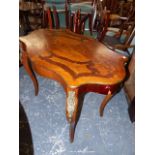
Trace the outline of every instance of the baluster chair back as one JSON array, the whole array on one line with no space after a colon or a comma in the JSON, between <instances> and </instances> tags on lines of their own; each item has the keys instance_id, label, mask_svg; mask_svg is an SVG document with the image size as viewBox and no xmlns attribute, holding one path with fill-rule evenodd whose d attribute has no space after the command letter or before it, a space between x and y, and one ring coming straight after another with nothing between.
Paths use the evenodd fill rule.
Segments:
<instances>
[{"instance_id":1,"label":"baluster chair back","mask_svg":"<svg viewBox=\"0 0 155 155\"><path fill-rule=\"evenodd\" d=\"M65 16L65 27L68 28L69 28L69 7L67 1L55 1L57 0L46 3L45 10L46 8L45 14L46 18L45 16L46 20L46 27L54 28L54 26L57 30L58 29L61 27L61 22L59 14L62 14L60 15L64 14Z\"/></svg>"},{"instance_id":2,"label":"baluster chair back","mask_svg":"<svg viewBox=\"0 0 155 155\"><path fill-rule=\"evenodd\" d=\"M92 35L94 23L96 16L96 6L95 8L96 4L96 0L69 0L68 2L70 6L70 15L72 18L69 19L72 19L73 17L74 15L77 11L78 10L80 9L81 15L82 17L86 19L88 23L87 28L88 29L89 29L91 35ZM73 29L73 27L72 20L70 22L70 28Z\"/></svg>"}]
</instances>

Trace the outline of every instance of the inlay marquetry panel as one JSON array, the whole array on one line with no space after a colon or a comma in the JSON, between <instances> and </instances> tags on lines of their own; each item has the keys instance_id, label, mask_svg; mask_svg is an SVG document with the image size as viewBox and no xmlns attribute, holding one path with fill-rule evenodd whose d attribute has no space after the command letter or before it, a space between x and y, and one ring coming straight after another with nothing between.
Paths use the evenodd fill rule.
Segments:
<instances>
[{"instance_id":1,"label":"inlay marquetry panel","mask_svg":"<svg viewBox=\"0 0 155 155\"><path fill-rule=\"evenodd\" d=\"M27 51L31 58L34 63L37 63L37 61L44 66L49 66L66 81L68 85L78 86L78 85L91 83L110 84L114 84L122 81L125 76L125 72L123 64L124 63L123 59L124 58L110 50L100 43L93 39L80 35L74 33L67 30L51 30L41 30L32 32L29 36L23 37L19 39L29 45Z\"/></svg>"}]
</instances>

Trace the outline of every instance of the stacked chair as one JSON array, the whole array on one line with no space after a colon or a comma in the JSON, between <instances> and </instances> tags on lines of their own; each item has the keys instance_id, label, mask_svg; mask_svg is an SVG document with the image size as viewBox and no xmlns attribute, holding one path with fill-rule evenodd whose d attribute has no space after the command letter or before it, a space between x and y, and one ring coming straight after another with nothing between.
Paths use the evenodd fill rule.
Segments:
<instances>
[{"instance_id":1,"label":"stacked chair","mask_svg":"<svg viewBox=\"0 0 155 155\"><path fill-rule=\"evenodd\" d=\"M45 5L44 9L45 7L45 24L46 26L44 27L53 28L57 28L55 29L64 28L69 28L69 6L67 1L65 0L50 0L52 1L48 0L50 1L46 1ZM65 25L64 25L62 21L64 21L65 18ZM62 18L63 16L64 18Z\"/></svg>"},{"instance_id":2,"label":"stacked chair","mask_svg":"<svg viewBox=\"0 0 155 155\"><path fill-rule=\"evenodd\" d=\"M76 17L75 13L76 15L77 11L79 12L78 10L80 10L80 12L81 19L85 19L85 28L83 29L87 29L89 30L91 35L92 35L94 22L96 15L96 2L93 0L71 0L69 1L70 9L70 24L71 22L70 27L72 31L73 27L73 23L74 21L73 19L75 15Z\"/></svg>"},{"instance_id":3,"label":"stacked chair","mask_svg":"<svg viewBox=\"0 0 155 155\"><path fill-rule=\"evenodd\" d=\"M134 6L134 2L132 3L119 3L121 7L117 7L119 8L119 10L113 9L116 11L114 12L112 11L107 9L108 7L107 8L104 1L101 9L100 7L100 16L97 27L97 39L104 44L109 48L124 55L128 57L131 57L132 53L133 50L134 52L134 43L135 29L134 12L135 14ZM125 9L122 9L125 5L127 7L128 11L127 13ZM113 3L116 4L118 3ZM115 21L115 25L114 23Z\"/></svg>"},{"instance_id":4,"label":"stacked chair","mask_svg":"<svg viewBox=\"0 0 155 155\"><path fill-rule=\"evenodd\" d=\"M95 6L92 0L83 0L85 1L77 0L78 1L73 0L67 1L69 0L64 1L66 0L56 1L52 0L50 1L46 1L45 7L46 9L45 13L46 23L46 27L53 28L57 28L55 29L62 28L66 28L71 30L76 33L80 33L82 34L86 28L87 27L89 27L90 34L92 34L93 28L93 20L95 19L94 14L95 10L96 10L94 6ZM65 17L65 26L61 26L60 20L61 16L61 15L59 16L60 13L64 13ZM82 24L77 24L77 22L81 23ZM89 26L85 25L88 24ZM78 29L81 28L81 30Z\"/></svg>"}]
</instances>

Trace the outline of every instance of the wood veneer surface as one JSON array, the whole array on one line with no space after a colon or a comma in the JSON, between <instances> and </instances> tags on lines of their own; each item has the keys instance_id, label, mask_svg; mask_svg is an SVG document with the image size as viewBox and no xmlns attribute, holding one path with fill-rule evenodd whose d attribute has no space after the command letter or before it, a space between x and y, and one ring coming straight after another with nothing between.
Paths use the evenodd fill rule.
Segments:
<instances>
[{"instance_id":1,"label":"wood veneer surface","mask_svg":"<svg viewBox=\"0 0 155 155\"><path fill-rule=\"evenodd\" d=\"M31 32L28 36L20 37L20 41L22 41L26 46L26 51L30 60L31 60L33 66L38 72L42 68L41 73L46 72L42 70L48 70L48 74L55 74L56 78L58 78L66 85L72 87L77 87L81 85L90 84L112 85L117 84L123 81L126 74L124 66L125 59L123 57L107 48L105 46L94 39L87 37L82 35L76 34L68 30L62 30L64 29L57 30L42 29Z\"/></svg>"}]
</instances>

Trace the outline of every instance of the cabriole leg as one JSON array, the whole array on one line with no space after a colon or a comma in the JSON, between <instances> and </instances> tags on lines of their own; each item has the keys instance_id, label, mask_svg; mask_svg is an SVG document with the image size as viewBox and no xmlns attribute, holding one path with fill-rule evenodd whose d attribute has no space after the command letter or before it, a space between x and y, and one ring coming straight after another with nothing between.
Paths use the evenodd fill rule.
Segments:
<instances>
[{"instance_id":1,"label":"cabriole leg","mask_svg":"<svg viewBox=\"0 0 155 155\"><path fill-rule=\"evenodd\" d=\"M75 90L69 90L67 91L66 106L66 117L68 121L70 124L69 135L70 133L70 142L72 143L74 139L74 135L76 126L80 116L83 104L84 96L84 94L79 94L77 89L73 89Z\"/></svg>"},{"instance_id":2,"label":"cabriole leg","mask_svg":"<svg viewBox=\"0 0 155 155\"><path fill-rule=\"evenodd\" d=\"M35 91L35 94L37 97L39 89L38 86L38 82L36 77L32 69L32 67L29 59L28 58L27 54L25 53L27 52L22 52L22 62L24 67L31 79L33 83Z\"/></svg>"},{"instance_id":3,"label":"cabriole leg","mask_svg":"<svg viewBox=\"0 0 155 155\"><path fill-rule=\"evenodd\" d=\"M108 93L102 102L102 103L99 110L101 118L103 116L103 112L106 105L111 98L112 98L113 94L111 94L111 91L108 91Z\"/></svg>"}]
</instances>

